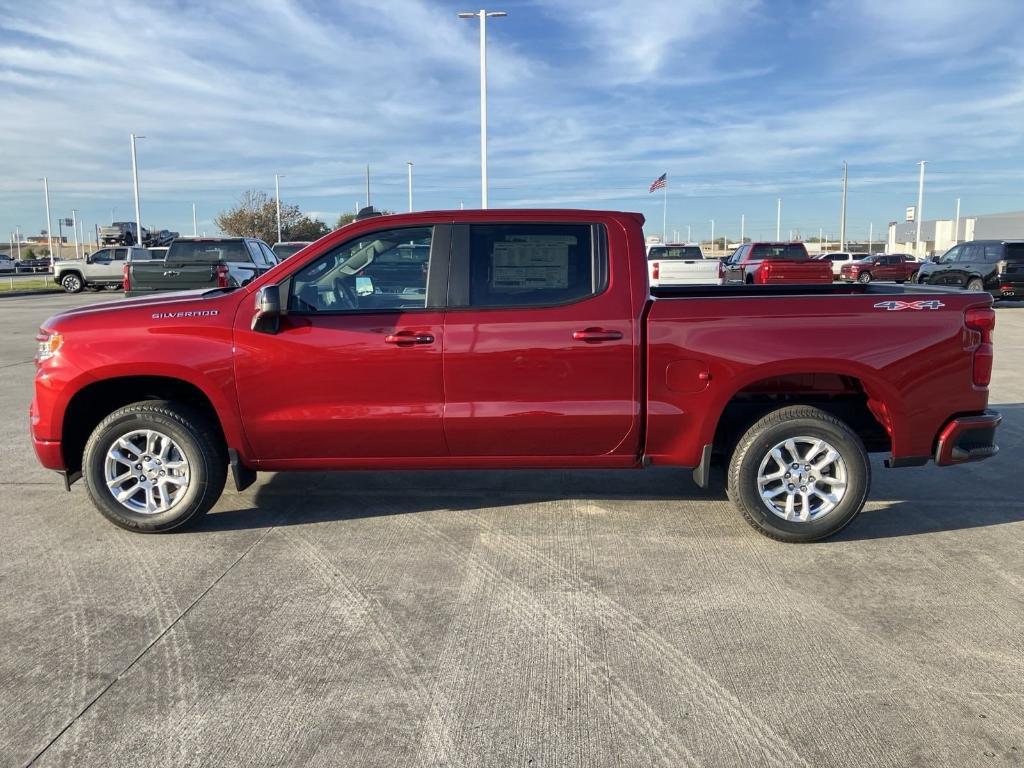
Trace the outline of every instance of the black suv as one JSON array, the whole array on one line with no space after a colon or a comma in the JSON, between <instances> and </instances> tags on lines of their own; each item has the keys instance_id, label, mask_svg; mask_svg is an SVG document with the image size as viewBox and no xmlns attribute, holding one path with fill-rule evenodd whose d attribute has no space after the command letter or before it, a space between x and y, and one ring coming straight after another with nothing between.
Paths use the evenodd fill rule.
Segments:
<instances>
[{"instance_id":1,"label":"black suv","mask_svg":"<svg viewBox=\"0 0 1024 768\"><path fill-rule=\"evenodd\" d=\"M1024 296L1024 240L975 240L956 245L940 256L933 256L919 268L917 282L922 284L954 286L991 293L995 298Z\"/></svg>"}]
</instances>

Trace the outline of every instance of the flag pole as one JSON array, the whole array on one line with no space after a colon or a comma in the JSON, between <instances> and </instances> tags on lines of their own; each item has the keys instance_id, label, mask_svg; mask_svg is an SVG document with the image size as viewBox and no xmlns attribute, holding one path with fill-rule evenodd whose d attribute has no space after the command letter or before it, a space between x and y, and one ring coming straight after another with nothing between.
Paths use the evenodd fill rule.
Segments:
<instances>
[{"instance_id":1,"label":"flag pole","mask_svg":"<svg viewBox=\"0 0 1024 768\"><path fill-rule=\"evenodd\" d=\"M667 244L667 238L666 234L667 230L667 175L663 189L663 219L662 242Z\"/></svg>"}]
</instances>

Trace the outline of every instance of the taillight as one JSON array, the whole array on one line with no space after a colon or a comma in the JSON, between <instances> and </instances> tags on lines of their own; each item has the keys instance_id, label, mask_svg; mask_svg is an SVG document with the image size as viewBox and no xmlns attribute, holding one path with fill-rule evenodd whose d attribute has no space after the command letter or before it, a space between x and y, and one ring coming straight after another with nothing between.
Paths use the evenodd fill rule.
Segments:
<instances>
[{"instance_id":1,"label":"taillight","mask_svg":"<svg viewBox=\"0 0 1024 768\"><path fill-rule=\"evenodd\" d=\"M991 380L993 361L993 353L992 336L995 324L995 311L990 307L969 308L965 312L965 325L971 333L974 350L973 361L973 383L980 387L987 387Z\"/></svg>"},{"instance_id":2,"label":"taillight","mask_svg":"<svg viewBox=\"0 0 1024 768\"><path fill-rule=\"evenodd\" d=\"M652 279L659 279L660 275L660 262L654 262L652 266Z\"/></svg>"},{"instance_id":3,"label":"taillight","mask_svg":"<svg viewBox=\"0 0 1024 768\"><path fill-rule=\"evenodd\" d=\"M724 279L725 273L723 261L719 260L718 265L718 279Z\"/></svg>"},{"instance_id":4,"label":"taillight","mask_svg":"<svg viewBox=\"0 0 1024 768\"><path fill-rule=\"evenodd\" d=\"M754 284L766 285L769 281L771 266L770 262L763 262L755 272L754 277Z\"/></svg>"},{"instance_id":5,"label":"taillight","mask_svg":"<svg viewBox=\"0 0 1024 768\"><path fill-rule=\"evenodd\" d=\"M224 288L229 287L229 269L227 265L221 264L216 266L216 286L219 288Z\"/></svg>"},{"instance_id":6,"label":"taillight","mask_svg":"<svg viewBox=\"0 0 1024 768\"><path fill-rule=\"evenodd\" d=\"M129 292L131 283L130 280L130 265L126 262L123 266L123 289L125 292Z\"/></svg>"}]
</instances>

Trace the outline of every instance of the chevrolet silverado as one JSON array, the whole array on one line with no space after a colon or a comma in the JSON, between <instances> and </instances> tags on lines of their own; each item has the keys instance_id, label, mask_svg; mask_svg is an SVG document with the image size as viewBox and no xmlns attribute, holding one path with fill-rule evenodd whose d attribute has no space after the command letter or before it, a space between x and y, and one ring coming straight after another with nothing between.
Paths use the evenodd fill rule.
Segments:
<instances>
[{"instance_id":1,"label":"chevrolet silverado","mask_svg":"<svg viewBox=\"0 0 1024 768\"><path fill-rule=\"evenodd\" d=\"M230 470L238 490L252 484L258 471L438 468L638 468L653 464L689 468L697 485L707 486L712 463L725 465L727 493L748 522L763 534L785 541L806 542L834 534L856 518L871 486L868 452L883 452L889 467L960 464L993 456L999 415L987 410L995 314L989 294L897 285L734 285L649 288L641 214L571 210L469 210L377 216L339 230L245 285L143 297L70 310L47 320L40 330L30 424L35 451L44 466L62 472L67 487L81 476L97 509L116 525L142 532L168 531L196 521L216 503Z\"/></svg>"}]
</instances>

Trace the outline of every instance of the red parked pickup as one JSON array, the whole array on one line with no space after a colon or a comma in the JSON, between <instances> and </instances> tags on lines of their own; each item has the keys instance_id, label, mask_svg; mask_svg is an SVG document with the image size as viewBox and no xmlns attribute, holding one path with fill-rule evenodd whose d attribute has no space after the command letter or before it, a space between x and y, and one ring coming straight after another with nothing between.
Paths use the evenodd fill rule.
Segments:
<instances>
[{"instance_id":1,"label":"red parked pickup","mask_svg":"<svg viewBox=\"0 0 1024 768\"><path fill-rule=\"evenodd\" d=\"M811 260L803 243L755 242L742 245L724 261L724 283L731 284L765 285L772 284L832 284L833 278L830 262Z\"/></svg>"},{"instance_id":2,"label":"red parked pickup","mask_svg":"<svg viewBox=\"0 0 1024 768\"><path fill-rule=\"evenodd\" d=\"M991 296L922 286L840 285L751 285L649 288L641 214L569 210L419 212L374 218L338 230L244 286L147 297L74 309L49 319L40 330L30 432L40 461L73 482L82 475L95 506L116 525L143 532L169 531L196 520L217 502L229 467L239 490L254 482L256 471L439 468L637 468L652 464L692 468L696 484L706 486L713 461L726 465L728 494L749 522L764 534L787 541L809 541L836 533L864 506L870 483L869 451L885 452L889 466L962 463L992 456L999 416L987 410L994 320Z\"/></svg>"},{"instance_id":3,"label":"red parked pickup","mask_svg":"<svg viewBox=\"0 0 1024 768\"><path fill-rule=\"evenodd\" d=\"M900 254L875 254L861 260L846 263L841 266L840 278L847 282L854 282L868 283L874 280L891 280L901 283L914 280L921 265L911 257Z\"/></svg>"}]
</instances>

